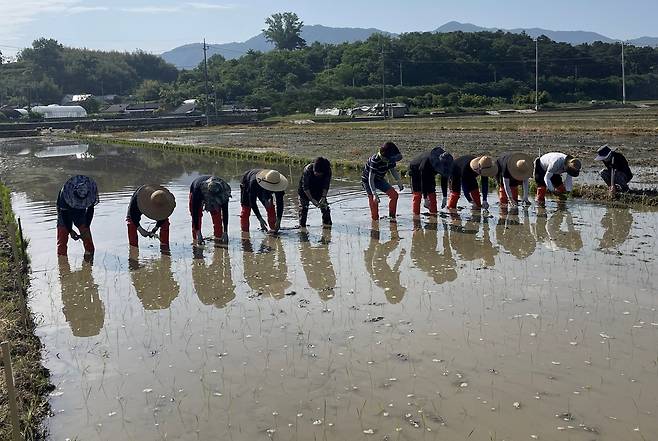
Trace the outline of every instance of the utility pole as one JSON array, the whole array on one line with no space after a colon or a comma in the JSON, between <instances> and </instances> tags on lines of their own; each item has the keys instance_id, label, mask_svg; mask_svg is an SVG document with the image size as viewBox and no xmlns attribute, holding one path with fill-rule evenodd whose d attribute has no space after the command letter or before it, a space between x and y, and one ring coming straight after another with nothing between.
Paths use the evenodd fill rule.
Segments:
<instances>
[{"instance_id":1,"label":"utility pole","mask_svg":"<svg viewBox=\"0 0 658 441\"><path fill-rule=\"evenodd\" d=\"M399 69L400 75L399 73L400 79L400 86L403 86L403 74L402 67L402 63L400 60L399 65Z\"/></svg>"},{"instance_id":2,"label":"utility pole","mask_svg":"<svg viewBox=\"0 0 658 441\"><path fill-rule=\"evenodd\" d=\"M208 128L209 124L209 95L208 82L207 59L207 47L205 37L203 41L204 62L204 66L205 88L205 96L206 98L205 103L206 125Z\"/></svg>"},{"instance_id":3,"label":"utility pole","mask_svg":"<svg viewBox=\"0 0 658 441\"><path fill-rule=\"evenodd\" d=\"M625 106L626 103L626 94L625 73L625 62L624 45L624 41L621 41L621 55L622 83L622 101Z\"/></svg>"},{"instance_id":4,"label":"utility pole","mask_svg":"<svg viewBox=\"0 0 658 441\"><path fill-rule=\"evenodd\" d=\"M381 40L381 51L382 73L382 92L383 114L385 120L387 118L386 111L386 102L385 79L385 70L384 47L383 40Z\"/></svg>"},{"instance_id":5,"label":"utility pole","mask_svg":"<svg viewBox=\"0 0 658 441\"><path fill-rule=\"evenodd\" d=\"M535 73L535 111L538 111L539 107L538 96L538 76L539 72L538 63L538 39L539 38L535 39L536 58L535 62L536 66Z\"/></svg>"}]
</instances>

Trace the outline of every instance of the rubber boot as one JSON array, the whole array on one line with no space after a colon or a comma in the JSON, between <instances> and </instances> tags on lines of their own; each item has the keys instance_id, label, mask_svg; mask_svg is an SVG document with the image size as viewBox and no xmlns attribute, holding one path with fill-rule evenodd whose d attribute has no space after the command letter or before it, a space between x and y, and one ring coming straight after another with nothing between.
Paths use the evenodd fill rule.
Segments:
<instances>
[{"instance_id":1,"label":"rubber boot","mask_svg":"<svg viewBox=\"0 0 658 441\"><path fill-rule=\"evenodd\" d=\"M507 205L509 202L508 197L503 184L500 184L498 188L499 201L500 205Z\"/></svg>"},{"instance_id":2,"label":"rubber boot","mask_svg":"<svg viewBox=\"0 0 658 441\"><path fill-rule=\"evenodd\" d=\"M241 208L240 220L241 230L243 232L249 232L251 208L248 206L242 205Z\"/></svg>"},{"instance_id":3,"label":"rubber boot","mask_svg":"<svg viewBox=\"0 0 658 441\"><path fill-rule=\"evenodd\" d=\"M62 226L57 226L57 255L62 256L67 256L67 245L69 236L69 232L66 228Z\"/></svg>"},{"instance_id":4,"label":"rubber boot","mask_svg":"<svg viewBox=\"0 0 658 441\"><path fill-rule=\"evenodd\" d=\"M397 204L399 196L397 191L395 189L391 188L390 189L386 191L386 193L389 197L389 216L390 218L394 218L396 217L397 209Z\"/></svg>"},{"instance_id":5,"label":"rubber boot","mask_svg":"<svg viewBox=\"0 0 658 441\"><path fill-rule=\"evenodd\" d=\"M85 254L93 254L95 251L95 247L93 242L93 238L89 227L85 226L80 226L79 228L81 237L85 251Z\"/></svg>"},{"instance_id":6,"label":"rubber boot","mask_svg":"<svg viewBox=\"0 0 658 441\"><path fill-rule=\"evenodd\" d=\"M421 205L422 196L421 192L413 192L412 197L412 212L414 216L418 216L420 215Z\"/></svg>"},{"instance_id":7,"label":"rubber boot","mask_svg":"<svg viewBox=\"0 0 658 441\"><path fill-rule=\"evenodd\" d=\"M518 186L512 186L511 189L512 196L514 200L517 204L519 203L519 199L518 194L519 194L519 190Z\"/></svg>"},{"instance_id":8,"label":"rubber boot","mask_svg":"<svg viewBox=\"0 0 658 441\"><path fill-rule=\"evenodd\" d=\"M299 209L299 223L302 228L305 228L307 224L307 220L309 208L309 206L300 204Z\"/></svg>"},{"instance_id":9,"label":"rubber boot","mask_svg":"<svg viewBox=\"0 0 658 441\"><path fill-rule=\"evenodd\" d=\"M567 193L565 184L561 184L560 186L555 189L555 193L560 194Z\"/></svg>"},{"instance_id":10,"label":"rubber boot","mask_svg":"<svg viewBox=\"0 0 658 441\"><path fill-rule=\"evenodd\" d=\"M437 197L435 192L428 194L427 197L429 201L429 208L430 214L437 214L438 212Z\"/></svg>"},{"instance_id":11,"label":"rubber boot","mask_svg":"<svg viewBox=\"0 0 658 441\"><path fill-rule=\"evenodd\" d=\"M457 204L460 197L460 193L456 192L450 192L449 198L447 206L448 209L455 209L457 208Z\"/></svg>"},{"instance_id":12,"label":"rubber boot","mask_svg":"<svg viewBox=\"0 0 658 441\"><path fill-rule=\"evenodd\" d=\"M166 219L160 227L160 235L159 233L160 241L160 251L165 254L171 253L170 252L169 236L170 230L170 224L169 219Z\"/></svg>"},{"instance_id":13,"label":"rubber boot","mask_svg":"<svg viewBox=\"0 0 658 441\"><path fill-rule=\"evenodd\" d=\"M267 214L267 221L270 228L271 229L275 229L276 227L276 212L274 203L270 203L266 208Z\"/></svg>"},{"instance_id":14,"label":"rubber boot","mask_svg":"<svg viewBox=\"0 0 658 441\"><path fill-rule=\"evenodd\" d=\"M542 206L545 205L545 198L547 191L547 187L539 186L538 185L535 201L537 204Z\"/></svg>"},{"instance_id":15,"label":"rubber boot","mask_svg":"<svg viewBox=\"0 0 658 441\"><path fill-rule=\"evenodd\" d=\"M477 190L474 190L469 193L472 201L476 208L480 209L482 205L481 202L481 198L479 190L475 189Z\"/></svg>"},{"instance_id":16,"label":"rubber boot","mask_svg":"<svg viewBox=\"0 0 658 441\"><path fill-rule=\"evenodd\" d=\"M371 218L374 222L375 221L379 220L379 213L378 209L379 205L375 198L373 194L368 194L370 213L371 211Z\"/></svg>"},{"instance_id":17,"label":"rubber boot","mask_svg":"<svg viewBox=\"0 0 658 441\"><path fill-rule=\"evenodd\" d=\"M329 207L325 207L327 208L322 209L322 222L324 226L331 226L332 224L331 212Z\"/></svg>"},{"instance_id":18,"label":"rubber boot","mask_svg":"<svg viewBox=\"0 0 658 441\"><path fill-rule=\"evenodd\" d=\"M138 233L136 225L129 219L126 220L127 225L128 237L129 241L129 245L133 247L138 247Z\"/></svg>"},{"instance_id":19,"label":"rubber boot","mask_svg":"<svg viewBox=\"0 0 658 441\"><path fill-rule=\"evenodd\" d=\"M216 211L211 212L211 215L213 223L213 232L214 236L216 239L220 239L223 235L224 231L223 230L222 215L220 210L216 210Z\"/></svg>"}]
</instances>

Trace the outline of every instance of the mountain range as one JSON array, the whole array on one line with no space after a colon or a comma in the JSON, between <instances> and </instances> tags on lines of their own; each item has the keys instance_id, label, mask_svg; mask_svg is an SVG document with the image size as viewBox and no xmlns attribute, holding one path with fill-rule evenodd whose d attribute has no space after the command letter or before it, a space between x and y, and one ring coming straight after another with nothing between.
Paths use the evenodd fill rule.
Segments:
<instances>
[{"instance_id":1,"label":"mountain range","mask_svg":"<svg viewBox=\"0 0 658 441\"><path fill-rule=\"evenodd\" d=\"M557 31L538 28L523 28L509 29L485 28L473 24L451 21L432 31L437 33L458 32L503 31L515 33L520 33L524 32L533 38L543 35L557 42L563 42L575 45L599 41L609 43L619 41L595 32L581 31ZM308 43L317 42L331 44L360 41L365 40L374 34L397 35L392 33L374 28L350 28L330 27L319 25L303 26L302 36ZM250 50L266 52L273 49L274 45L267 41L263 32L243 42L235 42L220 44L209 44L207 56L219 54L228 59L238 58ZM203 43L192 43L177 47L160 55L163 59L181 69L191 69L197 66L203 59ZM641 37L636 39L628 40L626 43L637 46L649 46L658 47L658 37Z\"/></svg>"}]
</instances>

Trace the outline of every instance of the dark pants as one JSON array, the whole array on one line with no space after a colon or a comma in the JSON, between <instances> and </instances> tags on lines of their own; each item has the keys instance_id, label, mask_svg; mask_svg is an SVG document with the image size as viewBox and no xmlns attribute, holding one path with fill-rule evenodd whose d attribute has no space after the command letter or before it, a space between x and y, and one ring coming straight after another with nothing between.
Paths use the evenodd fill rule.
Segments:
<instances>
[{"instance_id":1,"label":"dark pants","mask_svg":"<svg viewBox=\"0 0 658 441\"><path fill-rule=\"evenodd\" d=\"M161 225L159 229L160 247L162 252L167 252L170 250L169 239L169 232L170 224L169 219L166 219ZM138 247L138 230L137 225L135 225L129 217L126 220L128 233L129 245L133 247Z\"/></svg>"},{"instance_id":2,"label":"dark pants","mask_svg":"<svg viewBox=\"0 0 658 441\"><path fill-rule=\"evenodd\" d=\"M422 176L420 169L412 166L409 170L411 179L412 193L421 192L425 196L431 193L436 193L436 177L428 172L425 176Z\"/></svg>"},{"instance_id":3,"label":"dark pants","mask_svg":"<svg viewBox=\"0 0 658 441\"><path fill-rule=\"evenodd\" d=\"M629 191L629 187L628 184L629 180L627 175L623 171L616 170L614 174L614 185L618 187L620 191L625 192ZM600 177L603 179L607 186L611 186L611 170L606 168L600 171Z\"/></svg>"},{"instance_id":4,"label":"dark pants","mask_svg":"<svg viewBox=\"0 0 658 441\"><path fill-rule=\"evenodd\" d=\"M83 242L84 248L86 253L93 253L95 249L91 235L90 226L93 216L93 211L82 209L74 209L64 210L58 209L57 228L57 255L67 255L67 249L68 239L74 225L78 228Z\"/></svg>"},{"instance_id":5,"label":"dark pants","mask_svg":"<svg viewBox=\"0 0 658 441\"><path fill-rule=\"evenodd\" d=\"M538 187L547 187L545 180L546 171L542 168L541 163L539 158L536 158L534 165L534 178ZM557 188L563 185L563 180L560 174L554 174L551 178L551 182L554 188Z\"/></svg>"},{"instance_id":6,"label":"dark pants","mask_svg":"<svg viewBox=\"0 0 658 441\"><path fill-rule=\"evenodd\" d=\"M299 218L300 226L304 227L306 226L308 213L310 202L306 194L303 190L298 190L299 202ZM322 214L322 221L324 225L332 225L332 221L331 217L330 208L327 206L320 209ZM316 191L312 189L311 194L314 199L318 200L322 198L322 191Z\"/></svg>"}]
</instances>

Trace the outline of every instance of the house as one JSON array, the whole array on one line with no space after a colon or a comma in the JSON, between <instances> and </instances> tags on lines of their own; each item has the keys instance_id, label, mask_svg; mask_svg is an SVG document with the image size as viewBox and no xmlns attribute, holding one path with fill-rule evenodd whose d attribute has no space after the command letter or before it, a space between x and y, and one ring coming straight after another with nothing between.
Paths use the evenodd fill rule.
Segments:
<instances>
[{"instance_id":1,"label":"house","mask_svg":"<svg viewBox=\"0 0 658 441\"><path fill-rule=\"evenodd\" d=\"M204 113L198 109L198 103L196 99L189 99L184 101L181 105L171 112L172 114L179 115L199 115Z\"/></svg>"},{"instance_id":2,"label":"house","mask_svg":"<svg viewBox=\"0 0 658 441\"><path fill-rule=\"evenodd\" d=\"M126 103L123 104L114 104L109 106L105 108L100 111L101 114L112 115L122 115L126 113L126 108L130 105Z\"/></svg>"},{"instance_id":3,"label":"house","mask_svg":"<svg viewBox=\"0 0 658 441\"><path fill-rule=\"evenodd\" d=\"M144 103L133 103L128 105L125 109L125 114L135 117L151 116L160 109L160 104L156 102L152 103L142 102Z\"/></svg>"}]
</instances>

